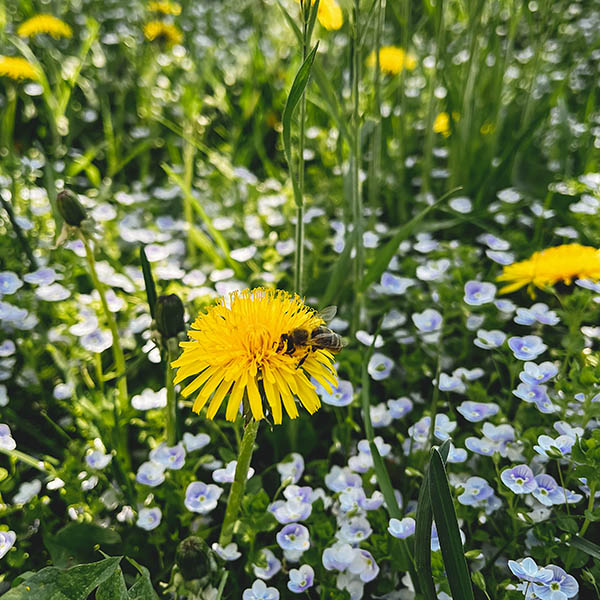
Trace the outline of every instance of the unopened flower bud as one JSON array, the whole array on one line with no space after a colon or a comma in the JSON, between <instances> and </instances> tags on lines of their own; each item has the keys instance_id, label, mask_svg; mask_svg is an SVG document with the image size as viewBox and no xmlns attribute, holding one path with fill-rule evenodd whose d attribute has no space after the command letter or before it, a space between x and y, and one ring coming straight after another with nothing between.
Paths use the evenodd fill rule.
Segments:
<instances>
[{"instance_id":1,"label":"unopened flower bud","mask_svg":"<svg viewBox=\"0 0 600 600\"><path fill-rule=\"evenodd\" d=\"M174 293L169 295L162 295L157 298L155 309L155 315L157 328L164 339L176 337L178 333L185 330L184 317L184 307L179 297Z\"/></svg>"},{"instance_id":2,"label":"unopened flower bud","mask_svg":"<svg viewBox=\"0 0 600 600\"><path fill-rule=\"evenodd\" d=\"M175 560L180 572L184 579L188 580L204 578L210 572L211 568L209 556L210 552L207 544L202 538L195 536L189 536L179 543L176 552Z\"/></svg>"},{"instance_id":3,"label":"unopened flower bud","mask_svg":"<svg viewBox=\"0 0 600 600\"><path fill-rule=\"evenodd\" d=\"M68 190L62 190L57 196L57 204L60 214L68 225L76 227L80 227L83 220L87 217L85 209L79 201L74 193Z\"/></svg>"}]
</instances>

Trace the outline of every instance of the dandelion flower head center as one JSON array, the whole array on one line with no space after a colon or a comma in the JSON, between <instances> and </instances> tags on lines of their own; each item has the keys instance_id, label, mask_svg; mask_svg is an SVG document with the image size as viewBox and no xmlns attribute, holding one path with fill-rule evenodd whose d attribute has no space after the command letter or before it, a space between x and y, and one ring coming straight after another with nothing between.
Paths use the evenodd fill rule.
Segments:
<instances>
[{"instance_id":1,"label":"dandelion flower head center","mask_svg":"<svg viewBox=\"0 0 600 600\"><path fill-rule=\"evenodd\" d=\"M222 298L196 319L188 333L190 341L182 342L183 353L172 365L180 368L174 381L177 383L192 375L197 377L181 392L185 398L200 389L193 407L194 412L200 412L210 399L206 416L212 419L228 393L226 419L235 420L244 396L248 399L253 416L256 420L263 418L263 397L268 402L275 423L281 423L282 403L291 419L297 417L296 397L312 415L321 405L310 376L332 393L337 381L332 354L326 350L312 347L309 334L324 323L323 319L297 296L292 296L285 292L258 288L233 293L227 298ZM306 341L296 345L286 338L295 330L304 330Z\"/></svg>"}]
</instances>

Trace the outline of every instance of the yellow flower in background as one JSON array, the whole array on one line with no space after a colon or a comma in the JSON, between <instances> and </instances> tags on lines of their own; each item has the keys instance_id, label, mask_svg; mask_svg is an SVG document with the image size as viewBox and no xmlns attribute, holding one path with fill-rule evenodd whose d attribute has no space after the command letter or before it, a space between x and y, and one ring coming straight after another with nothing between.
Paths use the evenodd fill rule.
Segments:
<instances>
[{"instance_id":1,"label":"yellow flower in background","mask_svg":"<svg viewBox=\"0 0 600 600\"><path fill-rule=\"evenodd\" d=\"M327 30L337 30L341 28L343 24L343 15L342 10L335 0L321 0L318 7L317 18L320 24ZM311 0L311 7L315 2L315 0Z\"/></svg>"},{"instance_id":2,"label":"yellow flower in background","mask_svg":"<svg viewBox=\"0 0 600 600\"><path fill-rule=\"evenodd\" d=\"M480 129L480 133L483 135L489 135L495 132L496 128L496 126L492 123L488 121L487 121L482 124L482 125Z\"/></svg>"},{"instance_id":3,"label":"yellow flower in background","mask_svg":"<svg viewBox=\"0 0 600 600\"><path fill-rule=\"evenodd\" d=\"M437 133L441 133L446 138L451 135L450 116L447 112L440 112L436 117L433 124L433 131ZM461 119L459 113L453 112L452 115L452 119L455 123Z\"/></svg>"},{"instance_id":4,"label":"yellow flower in background","mask_svg":"<svg viewBox=\"0 0 600 600\"><path fill-rule=\"evenodd\" d=\"M163 40L168 46L172 46L181 43L183 36L182 32L174 25L160 21L149 21L144 26L144 36L150 41L159 40Z\"/></svg>"},{"instance_id":5,"label":"yellow flower in background","mask_svg":"<svg viewBox=\"0 0 600 600\"><path fill-rule=\"evenodd\" d=\"M569 286L575 278L595 280L600 279L600 250L593 247L576 244L565 244L533 253L529 259L505 266L501 275L497 277L498 281L511 282L501 289L499 293L510 293L528 284L530 293L533 297L533 286L540 288L551 286L561 281Z\"/></svg>"},{"instance_id":6,"label":"yellow flower in background","mask_svg":"<svg viewBox=\"0 0 600 600\"><path fill-rule=\"evenodd\" d=\"M42 34L48 34L57 39L61 37L72 38L72 31L71 27L60 19L52 15L46 14L38 14L25 21L18 27L17 32L19 36L26 37L31 37Z\"/></svg>"},{"instance_id":7,"label":"yellow flower in background","mask_svg":"<svg viewBox=\"0 0 600 600\"><path fill-rule=\"evenodd\" d=\"M400 74L403 69L414 70L417 64L416 58L411 54L406 52L401 48L393 46L385 46L380 48L379 55L379 60L381 71L386 73L395 74ZM367 65L371 67L375 67L376 61L375 51L372 51L367 60Z\"/></svg>"},{"instance_id":8,"label":"yellow flower in background","mask_svg":"<svg viewBox=\"0 0 600 600\"><path fill-rule=\"evenodd\" d=\"M209 401L206 417L213 419L228 393L226 420L236 420L243 399L247 398L254 420L264 419L263 402L265 398L276 425L282 422L282 404L291 419L298 417L297 398L311 415L320 408L320 400L309 378L311 376L329 391L337 384L337 375L333 363L334 357L329 351L311 346L310 339L304 344L295 344L291 350L284 336L296 330L311 332L325 323L317 312L304 304L300 297L291 295L284 291L257 288L230 294L228 298L222 298L196 319L188 333L190 341L179 343L184 352L171 366L179 369L174 381L175 385L194 374L194 379L181 392L185 398L200 390L193 404L193 411L199 413Z\"/></svg>"},{"instance_id":9,"label":"yellow flower in background","mask_svg":"<svg viewBox=\"0 0 600 600\"><path fill-rule=\"evenodd\" d=\"M152 12L156 12L168 15L172 15L176 16L181 14L181 5L175 2L171 2L168 0L157 0L149 3L148 6L148 10Z\"/></svg>"},{"instance_id":10,"label":"yellow flower in background","mask_svg":"<svg viewBox=\"0 0 600 600\"><path fill-rule=\"evenodd\" d=\"M20 57L16 57L0 56L0 76L8 77L16 81L27 79L38 80L38 75L34 65L29 62L24 58Z\"/></svg>"}]
</instances>

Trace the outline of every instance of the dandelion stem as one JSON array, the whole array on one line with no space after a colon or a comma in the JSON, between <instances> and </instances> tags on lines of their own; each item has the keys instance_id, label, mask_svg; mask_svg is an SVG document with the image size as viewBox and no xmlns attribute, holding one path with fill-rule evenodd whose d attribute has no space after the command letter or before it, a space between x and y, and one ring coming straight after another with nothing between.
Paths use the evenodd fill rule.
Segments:
<instances>
[{"instance_id":1,"label":"dandelion stem","mask_svg":"<svg viewBox=\"0 0 600 600\"><path fill-rule=\"evenodd\" d=\"M173 382L174 376L174 371L170 364L177 358L178 349L177 339L172 337L166 340L167 350L166 385L167 395L166 434L168 447L177 445L177 412L176 395Z\"/></svg>"},{"instance_id":2,"label":"dandelion stem","mask_svg":"<svg viewBox=\"0 0 600 600\"><path fill-rule=\"evenodd\" d=\"M257 432L259 427L259 422L251 417L244 429L244 433L239 450L235 474L228 499L224 518L219 539L219 544L223 547L227 546L231 541L234 531L234 527L237 520L243 496Z\"/></svg>"}]
</instances>

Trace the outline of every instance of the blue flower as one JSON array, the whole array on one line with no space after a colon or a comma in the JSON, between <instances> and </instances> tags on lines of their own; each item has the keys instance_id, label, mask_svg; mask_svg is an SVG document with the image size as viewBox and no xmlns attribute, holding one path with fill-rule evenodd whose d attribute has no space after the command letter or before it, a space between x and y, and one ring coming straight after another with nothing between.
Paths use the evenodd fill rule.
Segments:
<instances>
[{"instance_id":1,"label":"blue flower","mask_svg":"<svg viewBox=\"0 0 600 600\"><path fill-rule=\"evenodd\" d=\"M165 478L164 467L161 465L148 461L141 464L136 475L136 481L141 484L150 486L151 487L155 487L163 483Z\"/></svg>"},{"instance_id":2,"label":"blue flower","mask_svg":"<svg viewBox=\"0 0 600 600\"><path fill-rule=\"evenodd\" d=\"M310 546L310 538L308 529L303 525L296 523L288 524L277 534L276 539L278 544L282 549L287 550L306 551Z\"/></svg>"},{"instance_id":3,"label":"blue flower","mask_svg":"<svg viewBox=\"0 0 600 600\"><path fill-rule=\"evenodd\" d=\"M380 281L382 291L389 294L400 295L404 294L410 286L414 285L415 281L411 278L399 277L388 272L384 272Z\"/></svg>"},{"instance_id":4,"label":"blue flower","mask_svg":"<svg viewBox=\"0 0 600 600\"><path fill-rule=\"evenodd\" d=\"M558 373L558 369L555 364L549 361L545 361L540 364L539 365L533 362L526 362L524 365L524 370L518 375L522 382L533 385L542 384L550 380Z\"/></svg>"},{"instance_id":5,"label":"blue flower","mask_svg":"<svg viewBox=\"0 0 600 600\"><path fill-rule=\"evenodd\" d=\"M336 407L343 407L352 403L354 396L354 392L352 382L345 380L339 380L338 387L332 387L331 392L325 389L322 385L318 384L316 386L316 390L324 403ZM314 380L313 383L317 383Z\"/></svg>"},{"instance_id":6,"label":"blue flower","mask_svg":"<svg viewBox=\"0 0 600 600\"><path fill-rule=\"evenodd\" d=\"M369 374L373 379L377 381L385 379L389 376L395 363L388 357L380 353L375 352L370 359L367 368Z\"/></svg>"},{"instance_id":7,"label":"blue flower","mask_svg":"<svg viewBox=\"0 0 600 600\"><path fill-rule=\"evenodd\" d=\"M346 467L342 468L336 465L333 465L329 473L325 477L325 485L333 492L340 492L354 488L362 488L362 481L361 477Z\"/></svg>"},{"instance_id":8,"label":"blue flower","mask_svg":"<svg viewBox=\"0 0 600 600\"><path fill-rule=\"evenodd\" d=\"M496 414L499 412L499 406L494 403L482 403L470 401L464 401L457 407L457 411L461 413L465 419L471 422L478 422Z\"/></svg>"},{"instance_id":9,"label":"blue flower","mask_svg":"<svg viewBox=\"0 0 600 600\"><path fill-rule=\"evenodd\" d=\"M287 479L291 479L292 484L296 484L300 479L304 470L305 465L303 457L298 453L291 453L289 458L277 464L277 471L279 472L282 484Z\"/></svg>"},{"instance_id":10,"label":"blue flower","mask_svg":"<svg viewBox=\"0 0 600 600\"><path fill-rule=\"evenodd\" d=\"M210 443L210 436L204 433L199 433L194 435L186 431L183 436L183 443L187 452L192 452L203 448Z\"/></svg>"},{"instance_id":11,"label":"blue flower","mask_svg":"<svg viewBox=\"0 0 600 600\"><path fill-rule=\"evenodd\" d=\"M520 337L514 336L508 339L508 344L517 359L526 361L533 360L546 351L547 347L539 336L531 335Z\"/></svg>"},{"instance_id":12,"label":"blue flower","mask_svg":"<svg viewBox=\"0 0 600 600\"><path fill-rule=\"evenodd\" d=\"M234 561L240 558L241 554L238 550L236 543L232 542L223 548L221 545L215 542L211 547L214 552L222 559L226 561Z\"/></svg>"},{"instance_id":13,"label":"blue flower","mask_svg":"<svg viewBox=\"0 0 600 600\"><path fill-rule=\"evenodd\" d=\"M94 449L86 454L85 459L88 466L93 469L101 470L105 468L111 462L112 458L112 454L105 454L102 450Z\"/></svg>"},{"instance_id":14,"label":"blue flower","mask_svg":"<svg viewBox=\"0 0 600 600\"><path fill-rule=\"evenodd\" d=\"M438 388L442 391L451 391L457 393L462 393L466 392L466 387L464 383L460 378L455 376L451 376L447 374L442 372L439 377L439 381Z\"/></svg>"},{"instance_id":15,"label":"blue flower","mask_svg":"<svg viewBox=\"0 0 600 600\"><path fill-rule=\"evenodd\" d=\"M389 410L389 413L393 419L397 419L402 418L412 411L413 407L413 403L408 397L402 397L397 399L391 399L387 401L387 406Z\"/></svg>"},{"instance_id":16,"label":"blue flower","mask_svg":"<svg viewBox=\"0 0 600 600\"><path fill-rule=\"evenodd\" d=\"M530 493L538 487L532 471L526 464L521 464L509 469L505 469L501 474L501 479L506 486L512 491L517 494L525 494Z\"/></svg>"},{"instance_id":17,"label":"blue flower","mask_svg":"<svg viewBox=\"0 0 600 600\"><path fill-rule=\"evenodd\" d=\"M576 580L573 576L569 575L560 567L550 564L544 568L552 572L552 578L548 581L533 584L534 591L541 600L564 600L576 596L579 590L579 586Z\"/></svg>"},{"instance_id":18,"label":"blue flower","mask_svg":"<svg viewBox=\"0 0 600 600\"><path fill-rule=\"evenodd\" d=\"M507 337L505 333L499 330L489 330L479 329L477 332L477 337L473 343L478 347L482 349L489 350L500 347L505 341Z\"/></svg>"},{"instance_id":19,"label":"blue flower","mask_svg":"<svg viewBox=\"0 0 600 600\"><path fill-rule=\"evenodd\" d=\"M277 589L273 587L268 587L261 579L257 579L253 584L252 587L244 590L242 598L244 600L279 600L280 595Z\"/></svg>"},{"instance_id":20,"label":"blue flower","mask_svg":"<svg viewBox=\"0 0 600 600\"><path fill-rule=\"evenodd\" d=\"M394 518L389 519L388 531L392 536L401 539L405 539L410 536L414 534L416 525L416 523L414 519L410 517L406 517L401 520Z\"/></svg>"},{"instance_id":21,"label":"blue flower","mask_svg":"<svg viewBox=\"0 0 600 600\"><path fill-rule=\"evenodd\" d=\"M260 552L260 562L262 566L255 564L253 566L254 573L256 577L265 580L269 580L281 570L281 562L270 549L266 548Z\"/></svg>"},{"instance_id":22,"label":"blue flower","mask_svg":"<svg viewBox=\"0 0 600 600\"><path fill-rule=\"evenodd\" d=\"M496 287L493 283L471 280L466 283L464 287L464 302L469 305L473 306L477 306L492 302L494 299L496 292Z\"/></svg>"},{"instance_id":23,"label":"blue flower","mask_svg":"<svg viewBox=\"0 0 600 600\"><path fill-rule=\"evenodd\" d=\"M513 389L513 394L527 403L536 403L544 401L548 399L547 388L545 385L539 385L524 383L520 383L515 391Z\"/></svg>"},{"instance_id":24,"label":"blue flower","mask_svg":"<svg viewBox=\"0 0 600 600\"><path fill-rule=\"evenodd\" d=\"M354 559L348 568L349 572L359 576L361 581L365 583L369 582L375 579L379 572L379 568L370 552L364 549L356 548Z\"/></svg>"},{"instance_id":25,"label":"blue flower","mask_svg":"<svg viewBox=\"0 0 600 600\"><path fill-rule=\"evenodd\" d=\"M137 526L148 531L152 530L159 526L162 518L162 514L160 508L156 507L152 508L142 508L139 512L138 519L136 523Z\"/></svg>"},{"instance_id":26,"label":"blue flower","mask_svg":"<svg viewBox=\"0 0 600 600\"><path fill-rule=\"evenodd\" d=\"M516 306L511 300L503 299L499 299L494 302L495 306L497 307L499 311L509 314L515 311Z\"/></svg>"},{"instance_id":27,"label":"blue flower","mask_svg":"<svg viewBox=\"0 0 600 600\"><path fill-rule=\"evenodd\" d=\"M0 531L0 559L4 557L13 546L16 540L16 535L14 531Z\"/></svg>"},{"instance_id":28,"label":"blue flower","mask_svg":"<svg viewBox=\"0 0 600 600\"><path fill-rule=\"evenodd\" d=\"M14 272L8 271L0 272L0 296L13 294L16 291L23 286L23 282L20 279Z\"/></svg>"},{"instance_id":29,"label":"blue flower","mask_svg":"<svg viewBox=\"0 0 600 600\"><path fill-rule=\"evenodd\" d=\"M452 463L461 463L466 461L468 456L466 450L462 448L456 448L451 442L450 448L447 459L447 462Z\"/></svg>"},{"instance_id":30,"label":"blue flower","mask_svg":"<svg viewBox=\"0 0 600 600\"><path fill-rule=\"evenodd\" d=\"M4 424L0 424L0 448L7 450L14 450L16 447L16 443L12 436L11 431L8 425Z\"/></svg>"},{"instance_id":31,"label":"blue flower","mask_svg":"<svg viewBox=\"0 0 600 600\"><path fill-rule=\"evenodd\" d=\"M462 504L468 506L482 506L488 498L493 495L493 489L489 485L485 479L478 477L470 477L464 485L464 492L458 497L458 501Z\"/></svg>"},{"instance_id":32,"label":"blue flower","mask_svg":"<svg viewBox=\"0 0 600 600\"><path fill-rule=\"evenodd\" d=\"M517 308L517 314L514 318L515 323L523 325L532 325L536 322L553 326L559 323L560 319L554 311L551 311L547 305L543 303L536 303L528 309L524 308Z\"/></svg>"},{"instance_id":33,"label":"blue flower","mask_svg":"<svg viewBox=\"0 0 600 600\"><path fill-rule=\"evenodd\" d=\"M166 443L161 443L158 447L151 451L149 456L151 461L162 466L167 469L178 470L184 466L186 454L185 448L182 443L180 443L172 447L167 446Z\"/></svg>"},{"instance_id":34,"label":"blue flower","mask_svg":"<svg viewBox=\"0 0 600 600\"><path fill-rule=\"evenodd\" d=\"M490 233L483 233L477 237L477 241L478 241L488 246L491 250L500 251L505 251L510 248L510 244L506 240L497 237Z\"/></svg>"},{"instance_id":35,"label":"blue flower","mask_svg":"<svg viewBox=\"0 0 600 600\"><path fill-rule=\"evenodd\" d=\"M30 273L25 274L23 278L26 282L35 285L49 285L53 283L60 278L54 269L49 267L42 267Z\"/></svg>"},{"instance_id":36,"label":"blue flower","mask_svg":"<svg viewBox=\"0 0 600 600\"><path fill-rule=\"evenodd\" d=\"M353 561L355 557L355 549L350 544L338 542L332 546L324 550L322 557L322 562L325 569L330 570L345 571Z\"/></svg>"},{"instance_id":37,"label":"blue flower","mask_svg":"<svg viewBox=\"0 0 600 600\"><path fill-rule=\"evenodd\" d=\"M218 500L223 492L223 489L213 484L207 484L196 481L189 484L186 489L184 504L189 511L202 514L206 514L216 508Z\"/></svg>"},{"instance_id":38,"label":"blue flower","mask_svg":"<svg viewBox=\"0 0 600 600\"><path fill-rule=\"evenodd\" d=\"M551 506L554 504L561 504L565 502L565 496L563 491L552 476L545 474L540 474L535 477L537 488L531 493L538 501L546 506Z\"/></svg>"},{"instance_id":39,"label":"blue flower","mask_svg":"<svg viewBox=\"0 0 600 600\"><path fill-rule=\"evenodd\" d=\"M536 452L541 455L552 458L560 458L570 454L572 447L576 440L570 436L562 435L554 439L547 435L540 435L538 438L538 444L533 447Z\"/></svg>"},{"instance_id":40,"label":"blue flower","mask_svg":"<svg viewBox=\"0 0 600 600\"><path fill-rule=\"evenodd\" d=\"M213 480L218 483L231 483L234 481L236 468L237 466L237 461L233 460L228 463L225 468L216 469L212 475ZM248 471L247 479L249 480L254 474L255 471L251 466Z\"/></svg>"},{"instance_id":41,"label":"blue flower","mask_svg":"<svg viewBox=\"0 0 600 600\"><path fill-rule=\"evenodd\" d=\"M291 569L289 573L288 589L294 593L301 593L312 586L314 582L314 571L312 567L306 564L297 569Z\"/></svg>"},{"instance_id":42,"label":"blue flower","mask_svg":"<svg viewBox=\"0 0 600 600\"><path fill-rule=\"evenodd\" d=\"M437 310L429 308L420 313L414 313L411 318L412 318L413 322L418 330L423 333L428 333L439 330L442 324L442 316Z\"/></svg>"},{"instance_id":43,"label":"blue flower","mask_svg":"<svg viewBox=\"0 0 600 600\"><path fill-rule=\"evenodd\" d=\"M510 560L508 562L508 567L515 576L524 581L541 583L548 582L552 579L553 574L549 569L545 568L539 567L533 559L529 557L527 557L518 561Z\"/></svg>"},{"instance_id":44,"label":"blue flower","mask_svg":"<svg viewBox=\"0 0 600 600\"><path fill-rule=\"evenodd\" d=\"M363 517L357 516L358 517L353 517L346 521L341 525L340 530L336 533L336 537L342 542L355 545L360 543L371 535L372 529L368 520Z\"/></svg>"}]
</instances>

